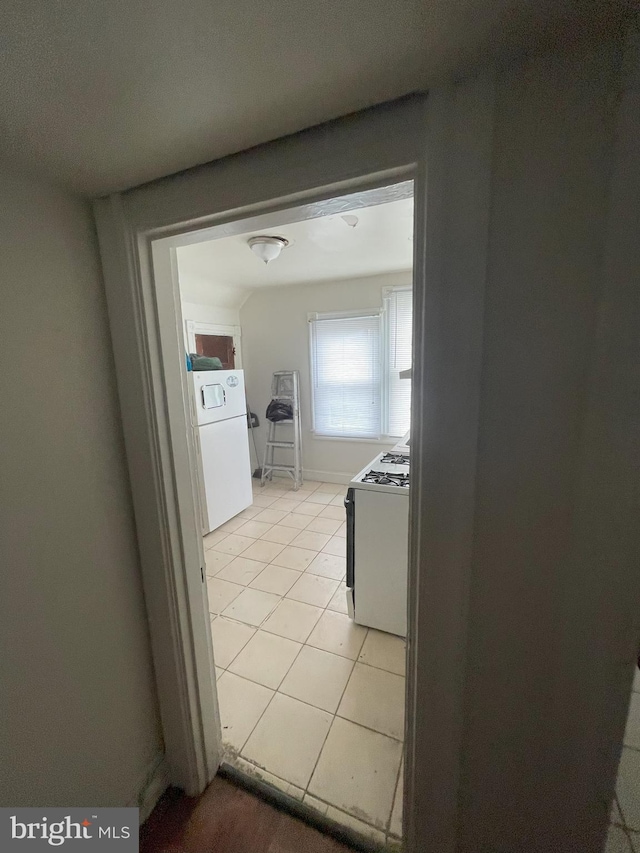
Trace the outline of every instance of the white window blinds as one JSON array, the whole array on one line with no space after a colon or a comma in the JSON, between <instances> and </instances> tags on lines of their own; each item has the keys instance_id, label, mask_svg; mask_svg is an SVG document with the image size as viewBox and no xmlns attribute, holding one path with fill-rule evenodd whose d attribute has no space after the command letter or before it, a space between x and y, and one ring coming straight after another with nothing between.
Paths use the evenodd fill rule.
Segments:
<instances>
[{"instance_id":1,"label":"white window blinds","mask_svg":"<svg viewBox=\"0 0 640 853\"><path fill-rule=\"evenodd\" d=\"M369 313L356 316L319 316L311 321L311 334L314 419L314 429L317 434L329 436L345 436L361 438L379 438L381 431L382 401L382 375L381 314Z\"/></svg>"},{"instance_id":2,"label":"white window blinds","mask_svg":"<svg viewBox=\"0 0 640 853\"><path fill-rule=\"evenodd\" d=\"M387 381L388 385L385 432L391 436L402 436L410 429L411 393L411 380L399 378L399 372L412 367L412 291L408 288L398 288L386 292L386 305Z\"/></svg>"}]
</instances>

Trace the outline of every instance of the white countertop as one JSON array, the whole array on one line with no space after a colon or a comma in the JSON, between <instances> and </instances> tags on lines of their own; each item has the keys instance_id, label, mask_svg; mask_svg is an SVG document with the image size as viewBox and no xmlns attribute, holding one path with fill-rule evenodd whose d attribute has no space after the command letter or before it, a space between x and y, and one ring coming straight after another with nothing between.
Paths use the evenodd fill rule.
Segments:
<instances>
[{"instance_id":1,"label":"white countertop","mask_svg":"<svg viewBox=\"0 0 640 853\"><path fill-rule=\"evenodd\" d=\"M407 432L403 437L392 449L393 452L404 453L409 454L410 450L409 444L410 432Z\"/></svg>"}]
</instances>

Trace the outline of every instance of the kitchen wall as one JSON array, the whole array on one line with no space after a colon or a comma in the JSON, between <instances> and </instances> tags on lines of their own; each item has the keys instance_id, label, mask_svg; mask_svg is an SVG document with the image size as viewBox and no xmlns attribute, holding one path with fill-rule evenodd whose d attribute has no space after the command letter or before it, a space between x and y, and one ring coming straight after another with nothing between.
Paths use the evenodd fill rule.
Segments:
<instances>
[{"instance_id":1,"label":"kitchen wall","mask_svg":"<svg viewBox=\"0 0 640 853\"><path fill-rule=\"evenodd\" d=\"M0 806L133 805L162 753L152 667L106 313L92 218L88 204L35 180L4 171L0 173L0 278L3 287L0 338L4 347L0 415L2 446L0 564L2 568L0 611L2 705Z\"/></svg>"},{"instance_id":2,"label":"kitchen wall","mask_svg":"<svg viewBox=\"0 0 640 853\"><path fill-rule=\"evenodd\" d=\"M206 323L229 325L239 325L239 309L248 296L248 292L237 287L228 285L216 279L215 271L194 267L194 261L188 247L177 247L176 252L176 260L183 315L183 320L194 320Z\"/></svg>"},{"instance_id":3,"label":"kitchen wall","mask_svg":"<svg viewBox=\"0 0 640 853\"><path fill-rule=\"evenodd\" d=\"M240 326L240 314L238 308L218 307L214 305L182 301L182 309L183 321L192 320L203 323L218 325Z\"/></svg>"},{"instance_id":4,"label":"kitchen wall","mask_svg":"<svg viewBox=\"0 0 640 853\"><path fill-rule=\"evenodd\" d=\"M246 383L250 407L259 415L261 426L255 433L261 460L266 438L265 411L270 398L272 372L284 369L300 370L300 383L303 435L303 466L307 477L345 483L383 449L393 446L397 442L375 442L316 438L311 431L311 394L308 316L310 312L346 311L379 308L382 303L382 287L411 284L411 271L393 274L329 282L259 289L254 291L240 310Z\"/></svg>"},{"instance_id":5,"label":"kitchen wall","mask_svg":"<svg viewBox=\"0 0 640 853\"><path fill-rule=\"evenodd\" d=\"M240 326L240 307L247 297L249 292L217 282L214 275L203 276L200 271L196 272L190 269L184 254L179 247L176 254L183 324L188 320L215 325ZM185 327L183 331L185 336L185 347L189 347Z\"/></svg>"}]
</instances>

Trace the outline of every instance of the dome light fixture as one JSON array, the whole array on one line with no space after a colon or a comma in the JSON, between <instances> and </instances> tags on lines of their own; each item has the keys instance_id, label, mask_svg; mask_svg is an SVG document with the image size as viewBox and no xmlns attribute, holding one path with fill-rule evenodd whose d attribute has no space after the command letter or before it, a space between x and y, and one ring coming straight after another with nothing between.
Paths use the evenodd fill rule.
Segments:
<instances>
[{"instance_id":1,"label":"dome light fixture","mask_svg":"<svg viewBox=\"0 0 640 853\"><path fill-rule=\"evenodd\" d=\"M261 235L253 237L248 240L248 244L253 253L266 264L278 257L283 249L289 245L289 240L278 236L269 236Z\"/></svg>"}]
</instances>

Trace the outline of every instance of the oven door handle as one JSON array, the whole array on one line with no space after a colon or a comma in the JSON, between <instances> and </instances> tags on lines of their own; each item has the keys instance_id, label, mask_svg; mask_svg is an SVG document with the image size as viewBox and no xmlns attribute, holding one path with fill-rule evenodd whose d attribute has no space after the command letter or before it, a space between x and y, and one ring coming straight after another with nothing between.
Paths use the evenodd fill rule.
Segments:
<instances>
[{"instance_id":1,"label":"oven door handle","mask_svg":"<svg viewBox=\"0 0 640 853\"><path fill-rule=\"evenodd\" d=\"M354 567L355 545L354 539L355 529L355 512L354 489L349 487L344 503L346 514L346 586L351 589L354 589Z\"/></svg>"}]
</instances>

